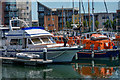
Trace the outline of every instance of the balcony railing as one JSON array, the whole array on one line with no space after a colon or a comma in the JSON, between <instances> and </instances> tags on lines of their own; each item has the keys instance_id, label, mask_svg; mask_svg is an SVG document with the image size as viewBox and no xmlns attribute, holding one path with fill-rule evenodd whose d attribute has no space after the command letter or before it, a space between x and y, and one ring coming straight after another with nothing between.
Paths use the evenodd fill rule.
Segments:
<instances>
[{"instance_id":1,"label":"balcony railing","mask_svg":"<svg viewBox=\"0 0 120 80\"><path fill-rule=\"evenodd\" d=\"M8 14L3 17L18 17L18 13L17 15L8 15Z\"/></svg>"},{"instance_id":2,"label":"balcony railing","mask_svg":"<svg viewBox=\"0 0 120 80\"><path fill-rule=\"evenodd\" d=\"M13 8L11 9L7 8L3 11L9 11L7 12L12 11L18 11L18 9L17 8Z\"/></svg>"}]
</instances>

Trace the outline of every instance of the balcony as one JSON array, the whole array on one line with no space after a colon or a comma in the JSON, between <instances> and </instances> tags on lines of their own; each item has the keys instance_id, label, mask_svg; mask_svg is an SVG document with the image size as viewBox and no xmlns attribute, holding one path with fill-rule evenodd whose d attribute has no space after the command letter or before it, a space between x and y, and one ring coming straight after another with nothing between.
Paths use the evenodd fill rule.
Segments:
<instances>
[{"instance_id":1,"label":"balcony","mask_svg":"<svg viewBox=\"0 0 120 80\"><path fill-rule=\"evenodd\" d=\"M13 12L14 11L15 12L19 10L16 8L10 8L12 9L7 8L3 11L9 12Z\"/></svg>"},{"instance_id":2,"label":"balcony","mask_svg":"<svg viewBox=\"0 0 120 80\"><path fill-rule=\"evenodd\" d=\"M9 14L11 15L7 14L3 17L7 18L10 17L18 17L18 14L14 15Z\"/></svg>"},{"instance_id":3,"label":"balcony","mask_svg":"<svg viewBox=\"0 0 120 80\"><path fill-rule=\"evenodd\" d=\"M63 14L59 14L58 17L62 17L62 15ZM64 18L66 16L64 15L63 15Z\"/></svg>"}]
</instances>

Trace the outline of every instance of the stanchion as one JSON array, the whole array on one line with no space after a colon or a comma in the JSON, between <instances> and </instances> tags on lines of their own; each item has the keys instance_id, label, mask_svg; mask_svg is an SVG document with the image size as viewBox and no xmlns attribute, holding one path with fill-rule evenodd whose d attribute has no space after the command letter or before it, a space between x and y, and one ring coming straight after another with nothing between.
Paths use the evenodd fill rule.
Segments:
<instances>
[{"instance_id":1,"label":"stanchion","mask_svg":"<svg viewBox=\"0 0 120 80\"><path fill-rule=\"evenodd\" d=\"M94 50L94 44L91 45L92 50L92 54L91 57L94 58L94 53L95 55Z\"/></svg>"},{"instance_id":2,"label":"stanchion","mask_svg":"<svg viewBox=\"0 0 120 80\"><path fill-rule=\"evenodd\" d=\"M47 59L47 48L43 48L43 60L46 61Z\"/></svg>"},{"instance_id":3,"label":"stanchion","mask_svg":"<svg viewBox=\"0 0 120 80\"><path fill-rule=\"evenodd\" d=\"M78 60L78 54L76 52L75 57L75 59Z\"/></svg>"}]
</instances>

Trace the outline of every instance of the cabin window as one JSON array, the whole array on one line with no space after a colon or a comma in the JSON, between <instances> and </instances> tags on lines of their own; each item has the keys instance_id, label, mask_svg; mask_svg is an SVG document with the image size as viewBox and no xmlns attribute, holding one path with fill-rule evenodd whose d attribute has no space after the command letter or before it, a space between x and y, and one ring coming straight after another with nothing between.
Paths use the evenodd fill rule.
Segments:
<instances>
[{"instance_id":1,"label":"cabin window","mask_svg":"<svg viewBox=\"0 0 120 80\"><path fill-rule=\"evenodd\" d=\"M87 34L87 38L89 38L89 34Z\"/></svg>"},{"instance_id":2,"label":"cabin window","mask_svg":"<svg viewBox=\"0 0 120 80\"><path fill-rule=\"evenodd\" d=\"M59 41L61 41L61 37L59 37Z\"/></svg>"},{"instance_id":3,"label":"cabin window","mask_svg":"<svg viewBox=\"0 0 120 80\"><path fill-rule=\"evenodd\" d=\"M50 37L50 40L53 42L51 43L56 43L52 37Z\"/></svg>"},{"instance_id":4,"label":"cabin window","mask_svg":"<svg viewBox=\"0 0 120 80\"><path fill-rule=\"evenodd\" d=\"M31 39L28 39L28 44L32 44L33 43L29 40Z\"/></svg>"},{"instance_id":5,"label":"cabin window","mask_svg":"<svg viewBox=\"0 0 120 80\"><path fill-rule=\"evenodd\" d=\"M110 33L109 36L110 37L111 37Z\"/></svg>"},{"instance_id":6,"label":"cabin window","mask_svg":"<svg viewBox=\"0 0 120 80\"><path fill-rule=\"evenodd\" d=\"M53 37L53 38L56 42L58 39L57 37Z\"/></svg>"},{"instance_id":7,"label":"cabin window","mask_svg":"<svg viewBox=\"0 0 120 80\"><path fill-rule=\"evenodd\" d=\"M11 39L10 44L11 45L22 45L22 39Z\"/></svg>"},{"instance_id":8,"label":"cabin window","mask_svg":"<svg viewBox=\"0 0 120 80\"><path fill-rule=\"evenodd\" d=\"M114 33L112 33L112 36L115 37Z\"/></svg>"},{"instance_id":9,"label":"cabin window","mask_svg":"<svg viewBox=\"0 0 120 80\"><path fill-rule=\"evenodd\" d=\"M104 33L105 36L108 34Z\"/></svg>"},{"instance_id":10,"label":"cabin window","mask_svg":"<svg viewBox=\"0 0 120 80\"><path fill-rule=\"evenodd\" d=\"M39 38L34 38L30 39L35 43L33 44L38 44L42 43Z\"/></svg>"},{"instance_id":11,"label":"cabin window","mask_svg":"<svg viewBox=\"0 0 120 80\"><path fill-rule=\"evenodd\" d=\"M49 39L47 38L49 37L43 37L41 38L44 43L51 43Z\"/></svg>"}]
</instances>

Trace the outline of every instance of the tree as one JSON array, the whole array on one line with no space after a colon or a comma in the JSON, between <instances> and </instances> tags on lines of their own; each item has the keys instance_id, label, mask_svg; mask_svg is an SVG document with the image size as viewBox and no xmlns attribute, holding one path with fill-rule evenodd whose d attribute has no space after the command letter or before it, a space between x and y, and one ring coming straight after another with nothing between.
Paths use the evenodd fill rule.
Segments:
<instances>
[{"instance_id":1,"label":"tree","mask_svg":"<svg viewBox=\"0 0 120 80\"><path fill-rule=\"evenodd\" d=\"M88 26L87 27L88 22L84 21L83 20L83 24L84 30L86 30Z\"/></svg>"},{"instance_id":2,"label":"tree","mask_svg":"<svg viewBox=\"0 0 120 80\"><path fill-rule=\"evenodd\" d=\"M112 21L112 24L113 30L116 30L116 26L117 24L116 19Z\"/></svg>"},{"instance_id":3,"label":"tree","mask_svg":"<svg viewBox=\"0 0 120 80\"><path fill-rule=\"evenodd\" d=\"M96 19L95 24L96 29L98 29L98 27L99 23Z\"/></svg>"},{"instance_id":4,"label":"tree","mask_svg":"<svg viewBox=\"0 0 120 80\"><path fill-rule=\"evenodd\" d=\"M71 26L71 24L73 24L72 20L70 23L70 29L71 28L74 26Z\"/></svg>"},{"instance_id":5,"label":"tree","mask_svg":"<svg viewBox=\"0 0 120 80\"><path fill-rule=\"evenodd\" d=\"M113 23L110 19L110 23L109 20L107 20L104 24L105 27L108 31L110 27L111 29L111 26ZM111 21L111 25L110 24Z\"/></svg>"},{"instance_id":6,"label":"tree","mask_svg":"<svg viewBox=\"0 0 120 80\"><path fill-rule=\"evenodd\" d=\"M72 27L71 26L68 20L66 23L66 27L68 28Z\"/></svg>"}]
</instances>

